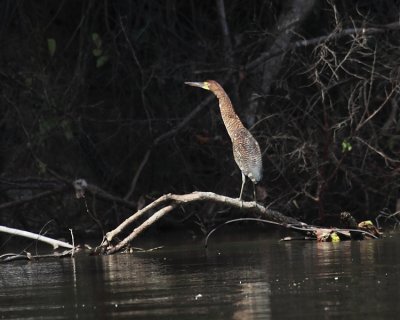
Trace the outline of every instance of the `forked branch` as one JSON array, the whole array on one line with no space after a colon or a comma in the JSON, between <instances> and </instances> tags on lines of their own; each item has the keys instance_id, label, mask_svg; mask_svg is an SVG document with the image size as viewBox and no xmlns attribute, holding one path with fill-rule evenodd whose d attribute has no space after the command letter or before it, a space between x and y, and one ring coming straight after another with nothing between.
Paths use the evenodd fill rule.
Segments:
<instances>
[{"instance_id":1,"label":"forked branch","mask_svg":"<svg viewBox=\"0 0 400 320\"><path fill-rule=\"evenodd\" d=\"M105 239L101 247L109 254L117 252L125 247L140 234L154 223L178 206L194 202L205 201L209 201L219 203L233 207L239 208L244 211L257 213L266 219L278 222L283 224L300 225L304 225L300 221L284 215L279 212L272 210L254 202L244 202L236 198L232 198L210 192L193 192L193 193L181 195L171 194L167 194L162 196L145 207L135 213L127 219L116 228L106 234ZM125 238L114 246L110 243L115 237L139 218L147 213L151 213L150 217L137 227Z\"/></svg>"}]
</instances>

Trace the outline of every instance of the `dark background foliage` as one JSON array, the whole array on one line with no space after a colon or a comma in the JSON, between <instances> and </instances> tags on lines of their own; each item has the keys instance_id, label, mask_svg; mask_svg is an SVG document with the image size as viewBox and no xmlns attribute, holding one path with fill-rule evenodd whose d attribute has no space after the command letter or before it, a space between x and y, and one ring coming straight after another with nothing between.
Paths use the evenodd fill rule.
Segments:
<instances>
[{"instance_id":1,"label":"dark background foliage","mask_svg":"<svg viewBox=\"0 0 400 320\"><path fill-rule=\"evenodd\" d=\"M1 141L0 178L1 224L39 231L50 220L47 230L57 232L73 228L84 233L99 232L99 222L106 230L129 215L132 210L165 193L187 193L195 190L210 191L237 197L240 190L240 173L233 160L230 141L220 118L217 101L204 91L185 86L183 81L219 80L230 95L238 113L260 143L264 162L264 178L258 190L260 200L283 213L309 221L324 223L346 209L363 219L374 218L383 208L395 213L399 195L400 155L399 88L399 4L395 1L315 1L310 0L224 1L38 1L6 0L0 2L0 81L0 137ZM170 225L190 224L193 230L205 229L219 221L240 214L209 204L192 206L189 212L177 212L169 218ZM90 215L81 199L76 199L70 183L79 177L127 203L112 201L90 194L86 197ZM251 198L250 182L246 189L246 197ZM225 6L226 20L221 14L221 4Z\"/></svg>"}]
</instances>

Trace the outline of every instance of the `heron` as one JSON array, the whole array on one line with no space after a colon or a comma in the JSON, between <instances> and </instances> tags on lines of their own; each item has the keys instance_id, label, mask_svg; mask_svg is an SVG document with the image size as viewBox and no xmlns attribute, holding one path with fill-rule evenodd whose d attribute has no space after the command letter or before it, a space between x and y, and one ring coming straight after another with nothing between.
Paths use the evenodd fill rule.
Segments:
<instances>
[{"instance_id":1,"label":"heron","mask_svg":"<svg viewBox=\"0 0 400 320\"><path fill-rule=\"evenodd\" d=\"M219 102L219 106L222 118L227 131L231 139L234 159L241 172L242 178L242 184L239 199L242 200L243 192L246 180L246 176L253 182L254 200L256 202L256 184L261 181L263 174L262 157L260 148L258 143L247 128L245 127L236 113L229 97L220 84L214 80L208 80L203 82L185 82L185 84L211 91L217 98Z\"/></svg>"}]
</instances>

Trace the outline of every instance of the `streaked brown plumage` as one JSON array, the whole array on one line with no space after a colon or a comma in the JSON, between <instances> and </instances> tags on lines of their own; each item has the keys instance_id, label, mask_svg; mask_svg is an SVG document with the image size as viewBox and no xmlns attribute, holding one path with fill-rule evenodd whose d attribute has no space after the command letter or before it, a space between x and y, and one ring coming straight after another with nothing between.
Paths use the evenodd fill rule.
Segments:
<instances>
[{"instance_id":1,"label":"streaked brown plumage","mask_svg":"<svg viewBox=\"0 0 400 320\"><path fill-rule=\"evenodd\" d=\"M255 185L262 179L262 160L260 148L258 143L248 130L244 126L234 110L230 99L222 87L215 80L208 80L204 82L185 82L185 84L201 88L212 91L218 99L222 118L232 142L233 152L234 158L242 173L242 185L240 195L241 200L246 176L253 182L254 192L254 200L256 201Z\"/></svg>"}]
</instances>

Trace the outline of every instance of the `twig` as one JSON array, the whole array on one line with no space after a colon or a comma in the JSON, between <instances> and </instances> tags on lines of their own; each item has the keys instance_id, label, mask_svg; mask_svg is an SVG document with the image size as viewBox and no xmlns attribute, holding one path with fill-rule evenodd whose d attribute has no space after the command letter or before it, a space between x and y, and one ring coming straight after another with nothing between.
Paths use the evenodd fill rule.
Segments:
<instances>
[{"instance_id":1,"label":"twig","mask_svg":"<svg viewBox=\"0 0 400 320\"><path fill-rule=\"evenodd\" d=\"M133 58L140 72L142 78L143 80L144 74L143 69L140 62L138 58L135 50L130 39L127 34L126 29L121 17L120 18L120 26L125 38L126 42L128 45L131 52Z\"/></svg>"},{"instance_id":2,"label":"twig","mask_svg":"<svg viewBox=\"0 0 400 320\"><path fill-rule=\"evenodd\" d=\"M284 224L273 221L268 220L264 219L254 218L237 218L239 219L235 219L227 221L219 225L210 231L207 235L205 239L205 248L209 247L208 246L208 240L211 235L219 229L224 226L228 224L245 221L254 221L259 222L276 225L283 226L284 226Z\"/></svg>"},{"instance_id":3,"label":"twig","mask_svg":"<svg viewBox=\"0 0 400 320\"><path fill-rule=\"evenodd\" d=\"M74 257L75 245L73 231L71 227L69 230L71 235L72 245L73 248L71 250L71 257Z\"/></svg>"},{"instance_id":4,"label":"twig","mask_svg":"<svg viewBox=\"0 0 400 320\"><path fill-rule=\"evenodd\" d=\"M0 232L8 233L11 234L28 238L47 243L48 244L52 245L54 249L58 248L59 247L64 247L69 249L73 249L75 247L74 246L66 242L61 241L57 240L44 236L30 232L8 227L2 226L0 226Z\"/></svg>"},{"instance_id":5,"label":"twig","mask_svg":"<svg viewBox=\"0 0 400 320\"><path fill-rule=\"evenodd\" d=\"M42 198L48 197L55 194L59 193L65 190L67 188L63 187L65 188L58 188L54 190L50 190L40 193L28 198L14 201L7 202L0 205L0 210L8 208L17 206L34 201L35 201Z\"/></svg>"},{"instance_id":6,"label":"twig","mask_svg":"<svg viewBox=\"0 0 400 320\"><path fill-rule=\"evenodd\" d=\"M221 26L223 38L225 52L224 53L226 59L230 66L233 62L233 58L232 54L233 50L232 43L230 38L230 34L228 25L226 17L224 0L216 0L218 15L219 15L219 19Z\"/></svg>"},{"instance_id":7,"label":"twig","mask_svg":"<svg viewBox=\"0 0 400 320\"><path fill-rule=\"evenodd\" d=\"M66 250L62 252L56 252L52 254L37 255L33 255L28 252L26 252L23 254L8 253L6 254L0 255L0 263L5 263L17 261L22 260L27 260L29 261L42 259L47 258L60 258L70 256L74 249L70 249L72 250Z\"/></svg>"},{"instance_id":8,"label":"twig","mask_svg":"<svg viewBox=\"0 0 400 320\"><path fill-rule=\"evenodd\" d=\"M131 209L137 208L134 202L130 201L128 201L120 197L114 195L93 184L88 184L87 187L87 191L89 191L92 195L97 197L103 200L105 200L117 203Z\"/></svg>"},{"instance_id":9,"label":"twig","mask_svg":"<svg viewBox=\"0 0 400 320\"><path fill-rule=\"evenodd\" d=\"M60 181L56 181L60 186L55 186L53 190L48 190L25 199L17 200L4 203L0 205L0 210L21 205L27 203L53 195L59 193L63 192L68 190L69 186L75 187L75 182L79 180L85 181L83 179L79 179L72 181L66 178L59 175L52 170L49 169L47 170ZM106 191L95 185L86 183L85 180L86 185L84 187L84 191L82 188L81 192L89 192L93 196L95 196L101 199L119 204L130 209L136 209L136 205L133 201L128 201L120 197L114 195ZM23 188L24 181L18 181L19 188ZM31 190L32 184L28 181L26 183ZM7 181L8 185L12 183L11 179L10 181Z\"/></svg>"},{"instance_id":10,"label":"twig","mask_svg":"<svg viewBox=\"0 0 400 320\"><path fill-rule=\"evenodd\" d=\"M124 197L124 201L125 200L129 199L132 195L135 189L138 180L151 154L153 147L175 135L177 133L183 128L206 106L215 98L211 93L207 98L200 103L176 126L170 130L162 134L155 139L148 149L140 164L138 169L132 180L130 188L128 192Z\"/></svg>"},{"instance_id":11,"label":"twig","mask_svg":"<svg viewBox=\"0 0 400 320\"><path fill-rule=\"evenodd\" d=\"M321 43L325 41L330 40L338 39L345 36L357 34L362 34L366 35L387 32L385 31L392 30L400 30L400 22L394 22L377 27L361 28L348 28L336 33L332 33L322 36L310 39L300 40L294 42L289 45L286 49L288 50L295 49L300 47L304 47ZM266 52L259 57L252 61L248 63L245 67L246 70L251 70L255 68L266 60L281 54L287 50L275 49L275 50Z\"/></svg>"},{"instance_id":12,"label":"twig","mask_svg":"<svg viewBox=\"0 0 400 320\"><path fill-rule=\"evenodd\" d=\"M399 216L400 218L400 211L397 211L393 213L389 213L384 210L382 210L379 215L375 219L378 230L379 228L380 230L381 226L378 219L385 218L385 222L388 220L393 219L395 222L394 228L395 230L397 226L400 225L400 220L395 216Z\"/></svg>"},{"instance_id":13,"label":"twig","mask_svg":"<svg viewBox=\"0 0 400 320\"><path fill-rule=\"evenodd\" d=\"M138 169L135 174L133 179L132 180L131 185L128 192L124 197L124 200L128 200L131 196L136 188L137 182L150 156L151 152L152 149L148 149L140 164Z\"/></svg>"},{"instance_id":14,"label":"twig","mask_svg":"<svg viewBox=\"0 0 400 320\"><path fill-rule=\"evenodd\" d=\"M388 161L394 163L400 163L400 160L398 160L391 158L386 155L381 151L375 148L359 137L355 137L355 139L359 141L375 152L379 155L386 161Z\"/></svg>"},{"instance_id":15,"label":"twig","mask_svg":"<svg viewBox=\"0 0 400 320\"><path fill-rule=\"evenodd\" d=\"M355 130L356 131L358 131L378 113L379 113L389 100L394 93L395 93L397 88L396 87L391 90L391 91L386 97L385 99L377 109L370 115L365 119L358 124Z\"/></svg>"}]
</instances>

